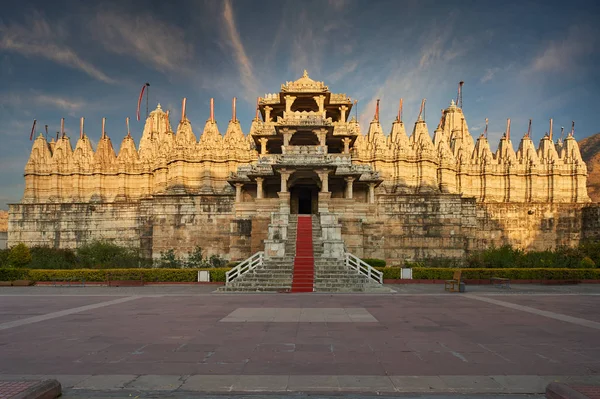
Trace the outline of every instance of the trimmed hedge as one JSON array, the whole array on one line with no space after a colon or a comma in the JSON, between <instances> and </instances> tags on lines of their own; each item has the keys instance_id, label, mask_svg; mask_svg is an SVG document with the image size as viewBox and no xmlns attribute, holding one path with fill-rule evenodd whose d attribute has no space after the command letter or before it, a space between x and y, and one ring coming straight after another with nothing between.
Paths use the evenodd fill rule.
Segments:
<instances>
[{"instance_id":1,"label":"trimmed hedge","mask_svg":"<svg viewBox=\"0 0 600 399\"><path fill-rule=\"evenodd\" d=\"M139 279L141 274L145 282L196 282L198 270L209 270L211 282L224 282L226 273L230 268L190 269L107 269L103 270L93 269L52 270L32 269L0 268L0 281L28 280L37 281L62 281L71 279L78 280L84 279L90 282L102 282L107 281L107 275L111 274L111 280L120 280ZM504 277L516 280L588 280L600 279L600 269L539 268L528 269L520 268L502 268L498 269L484 268L467 268L462 270L462 279L488 279L492 277ZM455 269L428 268L416 267L413 271L413 279L431 279L440 280L451 279ZM383 274L383 279L401 279L401 267L377 267Z\"/></svg>"},{"instance_id":2,"label":"trimmed hedge","mask_svg":"<svg viewBox=\"0 0 600 399\"><path fill-rule=\"evenodd\" d=\"M90 282L102 282L107 281L107 275L111 274L111 280L118 280L139 279L141 274L145 282L197 282L197 274L199 270L207 270L210 274L210 280L214 282L225 282L225 274L230 268L190 269L165 269L161 268L143 269L80 269L62 270L58 269L54 270L30 269L0 268L0 281L28 280L39 281L67 280L72 279L80 280L83 279Z\"/></svg>"},{"instance_id":3,"label":"trimmed hedge","mask_svg":"<svg viewBox=\"0 0 600 399\"><path fill-rule=\"evenodd\" d=\"M558 268L467 268L462 270L462 279L488 279L492 277L502 277L517 280L573 280L600 279L600 269L580 269ZM430 279L441 280L452 279L455 269L427 268L421 267L413 267L413 279ZM382 271L384 279L400 279L401 272L401 268L397 267L393 267L381 268L379 267L375 269Z\"/></svg>"},{"instance_id":4,"label":"trimmed hedge","mask_svg":"<svg viewBox=\"0 0 600 399\"><path fill-rule=\"evenodd\" d=\"M386 261L382 259L372 258L366 258L361 260L373 267L385 267L386 265Z\"/></svg>"}]
</instances>

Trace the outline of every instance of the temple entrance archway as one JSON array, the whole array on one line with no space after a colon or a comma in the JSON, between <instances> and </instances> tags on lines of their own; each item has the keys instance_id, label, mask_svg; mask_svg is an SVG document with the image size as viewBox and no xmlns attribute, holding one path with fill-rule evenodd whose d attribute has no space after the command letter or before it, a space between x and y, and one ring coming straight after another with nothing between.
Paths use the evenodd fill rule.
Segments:
<instances>
[{"instance_id":1,"label":"temple entrance archway","mask_svg":"<svg viewBox=\"0 0 600 399\"><path fill-rule=\"evenodd\" d=\"M314 171L305 170L301 171L296 171L290 178L289 184L290 188L290 212L293 214L316 214L318 209L318 193L320 190L320 180L317 174Z\"/></svg>"},{"instance_id":2,"label":"temple entrance archway","mask_svg":"<svg viewBox=\"0 0 600 399\"><path fill-rule=\"evenodd\" d=\"M290 198L291 204L290 210L292 214L316 214L318 207L318 189L316 186L306 185L295 185L290 191Z\"/></svg>"}]
</instances>

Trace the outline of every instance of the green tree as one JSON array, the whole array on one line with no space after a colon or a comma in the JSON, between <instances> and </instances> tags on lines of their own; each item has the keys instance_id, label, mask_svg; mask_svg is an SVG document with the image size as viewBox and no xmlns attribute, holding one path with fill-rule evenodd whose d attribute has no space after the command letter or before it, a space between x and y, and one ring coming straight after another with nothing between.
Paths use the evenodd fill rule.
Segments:
<instances>
[{"instance_id":1,"label":"green tree","mask_svg":"<svg viewBox=\"0 0 600 399\"><path fill-rule=\"evenodd\" d=\"M8 258L8 262L10 266L15 267L25 267L31 262L32 258L29 248L23 243L20 243L10 248Z\"/></svg>"}]
</instances>

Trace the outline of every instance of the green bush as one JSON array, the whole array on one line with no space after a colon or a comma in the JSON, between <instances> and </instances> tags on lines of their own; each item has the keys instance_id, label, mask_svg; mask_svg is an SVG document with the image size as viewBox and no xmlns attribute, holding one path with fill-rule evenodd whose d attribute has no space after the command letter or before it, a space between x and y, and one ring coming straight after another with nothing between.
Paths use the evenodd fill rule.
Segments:
<instances>
[{"instance_id":1,"label":"green bush","mask_svg":"<svg viewBox=\"0 0 600 399\"><path fill-rule=\"evenodd\" d=\"M160 258L157 263L157 268L180 268L183 266L183 262L176 256L174 248L169 250L160 252Z\"/></svg>"},{"instance_id":2,"label":"green bush","mask_svg":"<svg viewBox=\"0 0 600 399\"><path fill-rule=\"evenodd\" d=\"M58 249L46 247L33 247L30 249L32 257L31 261L27 266L27 268L32 269L73 269L78 267L78 260L74 251L70 249Z\"/></svg>"},{"instance_id":3,"label":"green bush","mask_svg":"<svg viewBox=\"0 0 600 399\"><path fill-rule=\"evenodd\" d=\"M375 267L375 269L381 271L383 274L383 278L386 279L400 279L401 277L401 268L397 267Z\"/></svg>"},{"instance_id":4,"label":"green bush","mask_svg":"<svg viewBox=\"0 0 600 399\"><path fill-rule=\"evenodd\" d=\"M373 267L385 267L386 265L386 261L381 259L371 258L366 258L361 260Z\"/></svg>"},{"instance_id":5,"label":"green bush","mask_svg":"<svg viewBox=\"0 0 600 399\"><path fill-rule=\"evenodd\" d=\"M5 249L0 249L0 267L7 267L9 266L8 261L9 249L7 248Z\"/></svg>"},{"instance_id":6,"label":"green bush","mask_svg":"<svg viewBox=\"0 0 600 399\"><path fill-rule=\"evenodd\" d=\"M488 279L492 277L503 277L518 280L573 280L600 279L600 269L548 268L465 268L461 270L462 279ZM452 279L455 269L416 267L413 270L413 279L438 280L443 280ZM401 268L396 267L375 268L383 273L385 279L400 279L401 273Z\"/></svg>"},{"instance_id":7,"label":"green bush","mask_svg":"<svg viewBox=\"0 0 600 399\"><path fill-rule=\"evenodd\" d=\"M583 268L595 268L596 266L596 264L590 257L586 256L580 262L580 267Z\"/></svg>"},{"instance_id":8,"label":"green bush","mask_svg":"<svg viewBox=\"0 0 600 399\"><path fill-rule=\"evenodd\" d=\"M11 248L8 255L8 262L9 266L16 267L18 268L27 266L32 260L31 253L28 247L23 243L19 243Z\"/></svg>"},{"instance_id":9,"label":"green bush","mask_svg":"<svg viewBox=\"0 0 600 399\"><path fill-rule=\"evenodd\" d=\"M28 280L29 278L29 269L20 269L5 267L2 268L0 268L0 281Z\"/></svg>"},{"instance_id":10,"label":"green bush","mask_svg":"<svg viewBox=\"0 0 600 399\"><path fill-rule=\"evenodd\" d=\"M137 250L120 246L110 242L100 241L94 241L77 248L78 267L83 268L105 269L110 268L137 268L143 266L145 262L141 258Z\"/></svg>"}]
</instances>

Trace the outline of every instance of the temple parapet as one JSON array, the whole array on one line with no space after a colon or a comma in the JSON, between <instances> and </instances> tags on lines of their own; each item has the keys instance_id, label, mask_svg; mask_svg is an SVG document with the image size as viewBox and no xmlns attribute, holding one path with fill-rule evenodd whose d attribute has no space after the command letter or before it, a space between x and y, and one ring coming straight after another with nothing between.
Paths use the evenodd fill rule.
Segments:
<instances>
[{"instance_id":1,"label":"temple parapet","mask_svg":"<svg viewBox=\"0 0 600 399\"><path fill-rule=\"evenodd\" d=\"M107 133L103 131L95 150L83 127L74 149L70 138L65 134L48 143L42 134L35 138L25 170L25 188L23 202L50 202L138 200L159 193L211 194L232 195L231 173L247 176L252 185L259 176L274 176L273 165L304 165L308 168L331 165L335 187L353 187L354 178L359 184L364 176L377 184L375 194L412 193L449 193L473 197L482 202L589 202L586 189L587 169L572 131L565 138L553 139L552 126L536 147L529 134L523 136L515 153L510 134L510 121L494 153L493 146L483 134L474 141L462 109L453 101L443 112L432 138L425 122L419 114L409 137L402 116L402 103L388 135L383 132L378 109L365 134L351 112L354 102L345 94L331 93L324 83L312 79L305 72L300 79L283 84L280 93L268 94L257 100L257 113L246 136L235 112L235 98L232 104L232 117L222 135L214 117L214 103L211 99L210 116L199 134L195 134L191 123L185 113L185 99L181 117L177 116L176 131L171 126L172 115L159 105L147 116L138 147L128 131L122 140L117 154Z\"/></svg>"}]
</instances>

